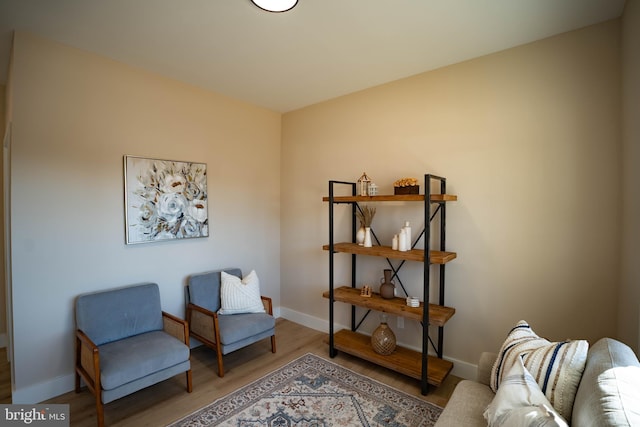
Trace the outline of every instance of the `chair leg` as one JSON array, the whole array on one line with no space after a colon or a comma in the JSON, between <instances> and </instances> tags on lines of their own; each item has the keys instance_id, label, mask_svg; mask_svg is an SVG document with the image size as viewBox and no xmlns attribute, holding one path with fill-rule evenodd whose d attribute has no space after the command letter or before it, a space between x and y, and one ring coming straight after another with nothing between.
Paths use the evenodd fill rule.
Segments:
<instances>
[{"instance_id":1,"label":"chair leg","mask_svg":"<svg viewBox=\"0 0 640 427\"><path fill-rule=\"evenodd\" d=\"M191 369L186 372L187 390L190 394L192 391L192 373Z\"/></svg>"},{"instance_id":2,"label":"chair leg","mask_svg":"<svg viewBox=\"0 0 640 427\"><path fill-rule=\"evenodd\" d=\"M275 335L274 335L272 336L271 337L271 341L272 353L276 353L276 344Z\"/></svg>"},{"instance_id":3,"label":"chair leg","mask_svg":"<svg viewBox=\"0 0 640 427\"><path fill-rule=\"evenodd\" d=\"M75 392L78 393L81 391L81 383L80 376L77 370L75 370Z\"/></svg>"},{"instance_id":4,"label":"chair leg","mask_svg":"<svg viewBox=\"0 0 640 427\"><path fill-rule=\"evenodd\" d=\"M218 374L219 377L224 377L223 357L222 353L219 347L220 346L217 346L216 351L217 356Z\"/></svg>"},{"instance_id":5,"label":"chair leg","mask_svg":"<svg viewBox=\"0 0 640 427\"><path fill-rule=\"evenodd\" d=\"M96 406L97 418L97 423L98 427L104 427L104 409L103 404L101 400L101 393L97 391L95 393Z\"/></svg>"}]
</instances>

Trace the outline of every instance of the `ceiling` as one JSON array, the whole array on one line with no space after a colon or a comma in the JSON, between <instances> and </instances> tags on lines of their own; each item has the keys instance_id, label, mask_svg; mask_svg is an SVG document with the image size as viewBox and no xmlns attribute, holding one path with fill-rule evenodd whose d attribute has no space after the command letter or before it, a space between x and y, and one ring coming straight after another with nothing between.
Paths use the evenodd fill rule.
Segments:
<instances>
[{"instance_id":1,"label":"ceiling","mask_svg":"<svg viewBox=\"0 0 640 427\"><path fill-rule=\"evenodd\" d=\"M7 66L13 30L26 31L247 102L280 112L285 112L367 88L621 16L626 0L299 0L298 6L289 12L277 14L261 11L248 0L0 0L0 85L6 82Z\"/></svg>"}]
</instances>

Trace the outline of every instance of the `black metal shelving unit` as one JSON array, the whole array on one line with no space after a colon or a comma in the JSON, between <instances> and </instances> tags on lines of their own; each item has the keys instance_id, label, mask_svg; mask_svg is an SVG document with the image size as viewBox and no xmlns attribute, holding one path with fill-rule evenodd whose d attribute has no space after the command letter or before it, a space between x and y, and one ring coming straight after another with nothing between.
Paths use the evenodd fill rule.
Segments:
<instances>
[{"instance_id":1,"label":"black metal shelving unit","mask_svg":"<svg viewBox=\"0 0 640 427\"><path fill-rule=\"evenodd\" d=\"M415 369L406 371L401 366L397 370L420 379L422 394L428 394L429 382L439 384L449 372L453 365L449 362L442 361L443 366L438 366L438 371L444 371L444 377L429 381L429 361L442 364L428 355L429 345L431 345L438 359L442 360L444 343L444 324L456 310L445 306L445 271L446 263L455 258L456 254L452 252L446 252L446 202L458 200L456 196L448 195L446 191L446 178L430 174L424 174L424 195L357 196L355 182L329 180L329 196L322 199L329 202L329 244L324 247L329 253L329 291L323 295L329 299L329 354L333 359L337 354L334 326L334 305L336 301L334 272L335 268L334 257L337 252L351 253L351 288L356 288L356 269L357 255L367 255L385 258L395 280L404 294L409 296L398 274L407 260L423 261L423 295L424 305L421 311L422 337L422 349L419 364ZM381 244L372 229L372 237L375 243L373 248L363 248L347 243L336 243L334 236L334 207L339 204L350 204L352 218L351 243L355 242L357 227L355 215L362 202L405 201L411 202L424 201L424 226L415 241L411 242L411 251L405 252L392 251ZM368 307L366 303L347 298L340 301L351 302L351 331L355 333L372 309L368 309L361 318L357 319L356 306ZM439 287L437 308L430 305L431 266L436 263L439 268ZM430 312L440 308L446 309L443 317L434 322L433 312L430 323ZM432 339L429 332L429 324L437 324L437 344ZM337 187L351 189L351 196L336 196ZM343 351L368 359L367 355L363 355L361 349L352 351L342 348ZM420 257L420 250L414 249L421 239L424 239L424 250ZM394 363L385 364L385 360L378 358L374 361L394 369ZM438 218L438 228L436 233L432 232L432 221ZM433 251L432 239L438 239L437 252ZM432 186L439 186L439 192L432 192ZM392 259L400 260L399 265L394 266ZM389 307L390 313L403 315L404 311L396 313Z\"/></svg>"}]
</instances>

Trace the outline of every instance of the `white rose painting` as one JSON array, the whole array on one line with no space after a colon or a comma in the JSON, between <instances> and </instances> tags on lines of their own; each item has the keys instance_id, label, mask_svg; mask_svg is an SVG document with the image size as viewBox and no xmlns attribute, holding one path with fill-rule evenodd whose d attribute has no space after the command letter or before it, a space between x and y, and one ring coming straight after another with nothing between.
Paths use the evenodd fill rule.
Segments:
<instances>
[{"instance_id":1,"label":"white rose painting","mask_svg":"<svg viewBox=\"0 0 640 427\"><path fill-rule=\"evenodd\" d=\"M207 183L206 164L144 158L132 156L124 156L125 175L126 243L131 244L176 239L208 237Z\"/></svg>"}]
</instances>

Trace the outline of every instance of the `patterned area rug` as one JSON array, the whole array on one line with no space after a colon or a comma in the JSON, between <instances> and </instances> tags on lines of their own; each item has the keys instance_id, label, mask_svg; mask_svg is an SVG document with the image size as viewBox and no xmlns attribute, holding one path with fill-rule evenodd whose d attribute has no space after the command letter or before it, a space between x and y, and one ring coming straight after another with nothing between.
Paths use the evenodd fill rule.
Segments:
<instances>
[{"instance_id":1,"label":"patterned area rug","mask_svg":"<svg viewBox=\"0 0 640 427\"><path fill-rule=\"evenodd\" d=\"M442 409L421 399L366 377L313 354L308 354L293 361L260 379L226 396L174 423L169 427L206 426L265 427L290 427L385 426L402 427L433 426Z\"/></svg>"}]
</instances>

